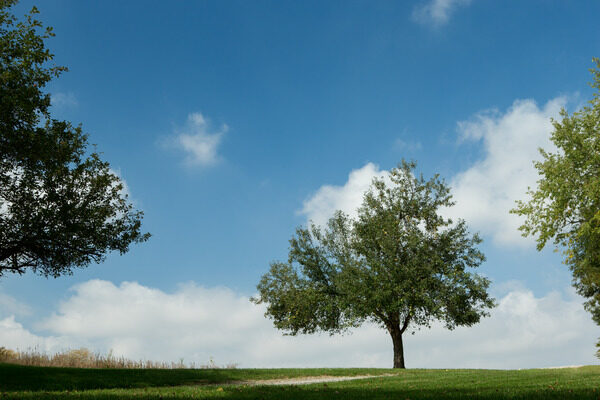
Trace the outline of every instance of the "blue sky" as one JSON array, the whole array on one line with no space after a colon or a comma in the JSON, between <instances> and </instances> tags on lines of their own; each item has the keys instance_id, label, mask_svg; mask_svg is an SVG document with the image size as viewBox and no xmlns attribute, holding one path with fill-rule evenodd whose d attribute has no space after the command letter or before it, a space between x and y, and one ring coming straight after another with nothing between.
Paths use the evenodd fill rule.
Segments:
<instances>
[{"instance_id":1,"label":"blue sky","mask_svg":"<svg viewBox=\"0 0 600 400\"><path fill-rule=\"evenodd\" d=\"M104 351L112 347L131 357L179 359L180 355L148 345L125 345L139 333L117 330L102 338L79 326L67 332L56 321L76 321L78 300L132 295L130 290L198 300L214 289L236 304L254 293L256 284L273 260L287 258L287 242L297 226L341 207L350 213L371 178L395 166L403 158L416 160L426 177L439 172L455 189L457 205L451 215L465 218L474 231L481 231L488 260L480 270L494 281L493 293L507 304L500 312L518 319L524 304L533 305L526 321L565 317L551 311L559 309L577 316L568 344L549 341L546 348L533 349L520 365L490 355L484 362L475 355L465 366L513 367L595 362L593 343L599 332L569 288L570 274L551 250L540 253L514 229L516 221L505 212L536 178L530 164L538 146L548 144L549 122L563 106L572 112L592 96L588 83L592 57L600 55L600 4L582 1L487 1L483 0L363 1L196 1L55 1L39 3L40 18L55 29L56 37L48 42L57 63L71 70L49 86L55 116L82 124L91 141L124 179L134 203L145 212L144 228L154 235L147 243L133 247L125 256L111 255L106 262L55 280L32 275L4 277L0 283L0 321L12 318L14 336L16 345L55 349L59 346L86 345ZM381 359L359 354L354 358L326 355L319 365L387 366L392 344L382 336ZM417 351L407 355L409 365L445 366L443 352L437 359ZM186 347L176 350L200 361L219 353L225 363L229 354L216 345L196 354ZM237 354L242 365L288 365L280 359ZM87 309L92 326L108 316L92 307ZM297 353L287 354L290 365L311 365ZM37 2L23 0L14 10L19 16ZM342 346L344 339L324 337L321 346ZM557 344L566 348L555 359L543 354ZM202 329L204 320L187 312L191 326ZM534 328L532 342L546 342ZM364 329L352 338L371 337ZM432 346L424 338L413 346ZM263 334L270 326L256 321ZM440 330L440 338L458 341ZM313 340L299 337L293 346ZM500 322L489 329L509 329ZM215 304L214 312L230 313ZM148 324L165 322L149 317Z\"/></svg>"}]
</instances>

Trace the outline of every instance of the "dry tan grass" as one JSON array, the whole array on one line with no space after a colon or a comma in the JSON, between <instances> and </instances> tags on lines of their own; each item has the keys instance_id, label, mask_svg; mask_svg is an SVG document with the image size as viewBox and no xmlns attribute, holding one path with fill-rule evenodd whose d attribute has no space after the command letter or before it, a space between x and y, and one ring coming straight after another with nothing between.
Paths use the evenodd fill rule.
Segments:
<instances>
[{"instance_id":1,"label":"dry tan grass","mask_svg":"<svg viewBox=\"0 0 600 400\"><path fill-rule=\"evenodd\" d=\"M68 367L85 368L116 368L139 369L151 368L162 369L195 368L236 368L237 364L229 364L221 367L215 364L211 357L208 364L196 366L194 363L184 364L183 359L177 362L160 362L144 360L132 360L122 357L116 357L110 352L106 355L92 352L85 348L66 350L52 354L48 354L41 352L36 349L24 351L14 350L8 349L4 347L0 347L0 362L23 365L34 366Z\"/></svg>"}]
</instances>

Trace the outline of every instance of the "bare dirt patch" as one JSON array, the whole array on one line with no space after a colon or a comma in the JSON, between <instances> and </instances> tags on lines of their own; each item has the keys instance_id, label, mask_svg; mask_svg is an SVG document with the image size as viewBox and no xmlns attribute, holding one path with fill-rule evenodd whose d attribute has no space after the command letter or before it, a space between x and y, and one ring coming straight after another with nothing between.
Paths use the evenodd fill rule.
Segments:
<instances>
[{"instance_id":1,"label":"bare dirt patch","mask_svg":"<svg viewBox=\"0 0 600 400\"><path fill-rule=\"evenodd\" d=\"M384 377L397 376L396 374L383 374L381 375L367 375L345 376L330 376L326 375L318 376L313 376L290 378L286 378L263 380L258 380L238 382L232 384L238 384L255 386L295 385L300 385L318 383L338 382L343 381L364 379Z\"/></svg>"}]
</instances>

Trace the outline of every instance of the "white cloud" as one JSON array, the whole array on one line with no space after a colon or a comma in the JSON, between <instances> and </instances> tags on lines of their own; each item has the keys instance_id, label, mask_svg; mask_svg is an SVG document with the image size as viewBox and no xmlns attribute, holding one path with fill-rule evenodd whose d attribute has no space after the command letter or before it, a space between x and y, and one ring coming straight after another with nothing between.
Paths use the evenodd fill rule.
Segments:
<instances>
[{"instance_id":1,"label":"white cloud","mask_svg":"<svg viewBox=\"0 0 600 400\"><path fill-rule=\"evenodd\" d=\"M553 129L551 118L558 119L560 110L567 102L563 96L549 101L541 108L532 100L516 100L507 111L490 110L478 113L468 120L457 123L461 142L474 142L482 144L482 158L467 169L448 178L456 205L440 211L447 217L465 219L471 229L491 238L495 244L507 246L533 247L534 238L523 238L518 228L523 222L522 218L508 212L515 207L515 200L527 200L527 187L535 188L539 177L532 161L541 159L537 148L555 149L550 140L550 134ZM304 201L301 213L318 224L323 224L339 209L355 217L357 208L361 205L364 194L374 177L386 177L388 171L380 170L374 163L370 163L351 172L346 183L340 186L323 185L314 194Z\"/></svg>"},{"instance_id":2,"label":"white cloud","mask_svg":"<svg viewBox=\"0 0 600 400\"><path fill-rule=\"evenodd\" d=\"M451 15L458 6L467 6L472 0L430 0L425 3L415 6L412 16L414 20L420 23L436 26L440 26L445 24L448 22Z\"/></svg>"},{"instance_id":3,"label":"white cloud","mask_svg":"<svg viewBox=\"0 0 600 400\"><path fill-rule=\"evenodd\" d=\"M336 210L341 210L352 217L357 216L357 209L361 206L365 192L367 191L372 182L373 178L387 178L388 171L380 170L378 166L372 163L367 163L364 167L351 171L348 177L348 181L342 186L328 185L324 185L319 188L314 195L303 202L303 207L300 213L306 216L308 220L313 222L318 225L324 225Z\"/></svg>"},{"instance_id":4,"label":"white cloud","mask_svg":"<svg viewBox=\"0 0 600 400\"><path fill-rule=\"evenodd\" d=\"M70 348L66 338L58 338L51 336L40 336L31 332L15 320L15 316L12 315L0 320L0 346L10 349L22 351L34 350L42 352L57 352L64 349Z\"/></svg>"},{"instance_id":5,"label":"white cloud","mask_svg":"<svg viewBox=\"0 0 600 400\"><path fill-rule=\"evenodd\" d=\"M31 315L31 309L28 305L21 303L11 296L0 292L0 316L7 315Z\"/></svg>"},{"instance_id":6,"label":"white cloud","mask_svg":"<svg viewBox=\"0 0 600 400\"><path fill-rule=\"evenodd\" d=\"M522 288L512 290L500 299L498 307L492 311L491 317L485 319L479 324L470 328L458 328L452 332L444 332L439 325L428 331L419 332L407 341L408 346L413 346L413 351L408 350L410 355L425 365L436 365L440 367L452 367L454 363L463 366L478 368L521 368L592 364L597 364L598 360L593 356L595 339L598 335L598 327L594 325L588 313L583 309L582 300L569 288L566 293L552 292L542 297L535 297L531 291Z\"/></svg>"},{"instance_id":7,"label":"white cloud","mask_svg":"<svg viewBox=\"0 0 600 400\"><path fill-rule=\"evenodd\" d=\"M35 346L47 352L87 345L91 350L105 352L113 348L114 354L136 359L176 361L183 357L185 362L207 363L211 355L218 364L237 363L243 367L390 367L392 355L391 341L385 331L369 323L346 336L312 335L294 337L284 336L263 316L264 308L250 303L247 297L240 295L225 287L206 288L190 283L182 285L172 294L132 282L124 282L118 286L106 281L92 280L74 287L73 295L61 304L56 312L36 326L49 332L48 336L35 335L11 317L0 320L0 343L8 347L24 349ZM522 368L596 363L594 345L598 330L582 307L582 300L570 290L564 293L553 292L538 298L526 289L513 285L512 289L499 299L499 307L492 311L492 316L474 327L448 331L438 325L405 338L406 359L409 367L448 368L468 367L491 368Z\"/></svg>"},{"instance_id":8,"label":"white cloud","mask_svg":"<svg viewBox=\"0 0 600 400\"><path fill-rule=\"evenodd\" d=\"M70 92L65 93L61 92L51 94L51 105L55 107L62 108L66 108L75 107L79 104L77 99L74 93Z\"/></svg>"},{"instance_id":9,"label":"white cloud","mask_svg":"<svg viewBox=\"0 0 600 400\"><path fill-rule=\"evenodd\" d=\"M183 151L187 154L184 161L187 166L207 166L214 165L219 159L217 152L218 148L223 136L228 130L227 125L223 125L220 129L214 132L210 132L209 127L209 123L202 113L189 113L185 129L165 143L167 147L174 147Z\"/></svg>"},{"instance_id":10,"label":"white cloud","mask_svg":"<svg viewBox=\"0 0 600 400\"><path fill-rule=\"evenodd\" d=\"M504 114L496 110L476 114L470 121L459 122L458 129L462 140L482 142L483 148L483 158L466 170L454 176L450 182L456 205L445 213L452 217L465 219L471 228L491 236L496 244L529 246L533 241L522 238L518 229L523 220L518 216L509 214L509 210L515 207L515 200L525 200L528 187L536 187L538 175L532 161L540 158L538 148L553 149L549 138L553 128L550 119L559 117L559 111L566 103L566 98L559 97L548 102L540 109L533 100L517 100Z\"/></svg>"}]
</instances>

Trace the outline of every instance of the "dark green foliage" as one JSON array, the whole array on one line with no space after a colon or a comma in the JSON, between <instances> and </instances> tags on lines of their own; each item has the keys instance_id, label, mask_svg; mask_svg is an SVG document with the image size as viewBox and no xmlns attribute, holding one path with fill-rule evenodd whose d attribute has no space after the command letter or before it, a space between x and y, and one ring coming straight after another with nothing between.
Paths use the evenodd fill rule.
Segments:
<instances>
[{"instance_id":1,"label":"dark green foliage","mask_svg":"<svg viewBox=\"0 0 600 400\"><path fill-rule=\"evenodd\" d=\"M127 252L131 243L145 241L150 235L140 232L142 212L135 210L128 200L119 177L112 172L108 163L101 160L99 153L88 151L88 139L81 129L68 122L53 119L49 111L50 97L42 88L67 68L49 65L53 56L45 46L45 40L53 36L52 28L46 28L34 17L38 10L33 8L23 21L18 21L9 11L15 0L0 0L0 276L9 273L23 273L29 269L44 276L58 276L71 273L74 267L83 267L103 260L109 251Z\"/></svg>"},{"instance_id":2,"label":"dark green foliage","mask_svg":"<svg viewBox=\"0 0 600 400\"><path fill-rule=\"evenodd\" d=\"M313 225L309 229L300 227L290 242L289 259L287 263L273 262L269 272L263 276L258 286L259 296L253 300L257 303L267 303L267 317L272 318L276 327L292 335L320 331L335 333L357 326L366 321L376 322L389 331L394 344L394 367L404 367L402 335L409 327L414 331L421 326L429 326L433 320L442 320L450 330L459 325L469 326L478 322L495 303L487 294L489 280L467 271L484 261L484 255L475 247L481 241L477 235L470 236L463 220L456 223L439 215L440 208L452 205L449 189L437 176L428 181L413 176L415 164L404 162L390 172L389 182L377 178L365 197L356 221L351 221L341 212L337 212L324 229Z\"/></svg>"},{"instance_id":3,"label":"dark green foliage","mask_svg":"<svg viewBox=\"0 0 600 400\"><path fill-rule=\"evenodd\" d=\"M36 130L41 116L48 116L48 109L50 105L50 95L43 92L44 86L54 78L59 76L67 68L48 64L54 57L45 46L45 39L54 36L51 26L44 28L41 22L35 19L38 10L34 7L24 21L18 21L10 12L10 7L17 3L17 0L0 0L0 133L0 152L3 162L6 158L19 159L32 153L44 153L44 149L36 138Z\"/></svg>"},{"instance_id":4,"label":"dark green foliage","mask_svg":"<svg viewBox=\"0 0 600 400\"><path fill-rule=\"evenodd\" d=\"M526 217L526 221L520 228L524 236L532 235L537 237L537 249L541 250L552 239L556 247L563 250L565 264L569 266L573 274L573 284L579 294L587 298L586 309L591 312L595 322L600 325L600 59L594 59L597 68L591 70L594 80L591 86L597 90L588 105L570 115L563 108L560 121L553 121L554 129L550 137L558 151L554 153L540 149L543 160L534 164L540 176L536 190L529 190L530 201L526 202L517 201L517 207L512 212Z\"/></svg>"}]
</instances>

